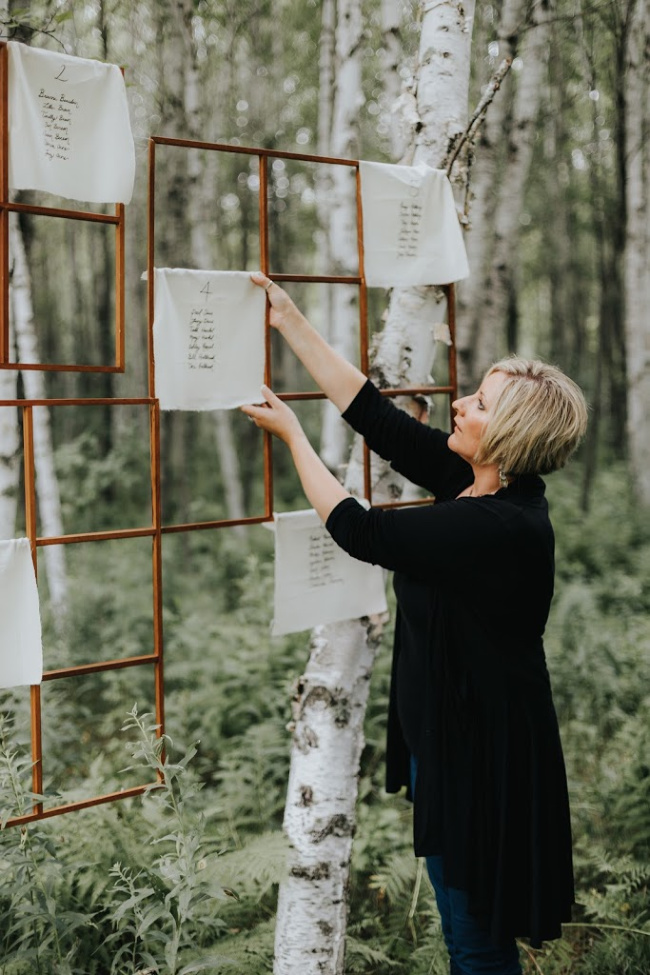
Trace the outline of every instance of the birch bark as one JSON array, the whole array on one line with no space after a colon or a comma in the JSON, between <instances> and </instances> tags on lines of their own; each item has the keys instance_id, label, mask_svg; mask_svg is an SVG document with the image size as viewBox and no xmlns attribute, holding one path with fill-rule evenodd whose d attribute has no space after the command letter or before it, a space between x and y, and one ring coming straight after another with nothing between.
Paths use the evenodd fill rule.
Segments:
<instances>
[{"instance_id":1,"label":"birch bark","mask_svg":"<svg viewBox=\"0 0 650 975\"><path fill-rule=\"evenodd\" d=\"M0 539L14 538L16 523L19 470L18 458L19 454L18 412L16 407L1 407L0 412ZM17 370L0 370L0 399L17 399Z\"/></svg>"},{"instance_id":2,"label":"birch bark","mask_svg":"<svg viewBox=\"0 0 650 975\"><path fill-rule=\"evenodd\" d=\"M363 726L370 677L381 630L380 620L361 620L320 628L313 637L309 664L297 684L294 700L293 745L284 826L292 845L288 878L280 887L276 931L275 975L317 975L343 973L350 855L356 820L359 762L364 743ZM452 140L465 130L469 79L469 57L474 3L445 0L434 5L423 2L417 101L421 123L414 155L433 166L440 165ZM434 344L431 323L438 314L435 288L393 291L386 325L374 351L373 377L380 385L416 382L431 372ZM376 499L399 497L402 485L374 459L373 476L377 489ZM348 468L346 487L359 496L364 492L358 441Z\"/></svg>"},{"instance_id":3,"label":"birch bark","mask_svg":"<svg viewBox=\"0 0 650 975\"><path fill-rule=\"evenodd\" d=\"M187 153L187 217L189 224L191 258L196 268L209 269L214 265L214 257L208 236L205 216L214 206L207 183L205 159L197 151ZM184 0L176 9L180 33L185 46L184 81L184 109L186 129L189 139L200 140L205 139L200 93L201 87L196 45L193 39L192 19L194 14L194 4L189 0ZM219 409L209 416L209 420L213 425L223 484L228 518L235 520L244 518L245 508L239 458L234 442L230 413ZM242 526L235 526L234 532L242 542L246 536Z\"/></svg>"},{"instance_id":4,"label":"birch bark","mask_svg":"<svg viewBox=\"0 0 650 975\"><path fill-rule=\"evenodd\" d=\"M31 279L17 214L10 214L10 255L13 271L10 288L10 299L14 332L20 362L38 362L38 352L32 302ZM33 412L34 430L34 460L41 533L46 536L58 536L63 534L60 498L54 460L49 413L47 407L35 407ZM67 576L63 546L47 545L44 550L44 564L53 615L60 625L65 617L67 605ZM46 393L43 373L35 370L22 370L22 378L25 397L29 399L45 399Z\"/></svg>"},{"instance_id":5,"label":"birch bark","mask_svg":"<svg viewBox=\"0 0 650 975\"><path fill-rule=\"evenodd\" d=\"M523 206L524 192L531 164L537 120L550 49L550 4L543 2L531 5L526 22L526 29L517 53L522 63L518 73L505 159L502 166L502 179L489 246L483 251L487 259L481 279L482 293L475 296L472 320L471 378L474 386L478 385L487 368L507 351L514 351L517 331L517 288L520 216Z\"/></svg>"},{"instance_id":6,"label":"birch bark","mask_svg":"<svg viewBox=\"0 0 650 975\"><path fill-rule=\"evenodd\" d=\"M647 410L650 399L650 322L647 315L650 302L650 149L650 126L647 109L650 98L650 5L647 0L631 0L629 7L631 17L626 58L626 147L627 169L626 191L627 209L627 234L625 252L626 323L628 389L628 438L630 457L638 497L645 505L650 506L650 432L647 420Z\"/></svg>"},{"instance_id":7,"label":"birch bark","mask_svg":"<svg viewBox=\"0 0 650 975\"><path fill-rule=\"evenodd\" d=\"M475 363L475 352L481 327L484 302L489 299L487 281L492 265L497 206L504 181L503 174L503 145L511 130L512 85L507 82L490 107L480 131L475 161L472 165L471 197L472 201L470 228L465 238L471 274L458 288L459 319L457 325L457 342L459 382L464 392L477 387L479 371ZM516 56L520 30L525 18L527 0L504 0L497 32L495 57L512 59Z\"/></svg>"},{"instance_id":8,"label":"birch bark","mask_svg":"<svg viewBox=\"0 0 650 975\"><path fill-rule=\"evenodd\" d=\"M403 113L399 111L403 85L401 72L403 61L403 46L401 38L402 8L399 0L381 0L382 64L382 79L383 91L382 102L385 108L385 119L389 130L390 150L391 159L401 161L406 151L408 142L409 124Z\"/></svg>"},{"instance_id":9,"label":"birch bark","mask_svg":"<svg viewBox=\"0 0 650 975\"><path fill-rule=\"evenodd\" d=\"M8 539L14 536L16 524L18 483L19 475L18 453L19 449L18 420L17 408L3 407L0 411L0 539ZM17 399L17 370L0 370L0 399ZM7 17L9 13L9 0L0 0L0 17Z\"/></svg>"},{"instance_id":10,"label":"birch bark","mask_svg":"<svg viewBox=\"0 0 650 975\"><path fill-rule=\"evenodd\" d=\"M330 141L331 155L353 159L359 155L358 115L363 102L361 70L361 56L363 37L363 25L360 0L338 0L336 7L335 42L335 90ZM329 251L333 275L354 275L358 270L354 169L335 165L330 172L329 227ZM338 287L333 290L330 303L329 341L345 358L352 359L355 353L355 337L357 333L358 312L355 289ZM323 407L320 455L330 470L338 471L343 462L347 441L345 425L334 407L327 401Z\"/></svg>"}]
</instances>

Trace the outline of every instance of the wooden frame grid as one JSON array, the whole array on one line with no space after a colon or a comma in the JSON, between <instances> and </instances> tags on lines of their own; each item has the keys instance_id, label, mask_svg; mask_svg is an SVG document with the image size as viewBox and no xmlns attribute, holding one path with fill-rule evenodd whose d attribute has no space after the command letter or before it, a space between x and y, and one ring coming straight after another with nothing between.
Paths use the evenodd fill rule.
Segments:
<instances>
[{"instance_id":1,"label":"wooden frame grid","mask_svg":"<svg viewBox=\"0 0 650 975\"><path fill-rule=\"evenodd\" d=\"M134 398L18 399L0 400L0 406L22 409L23 425L25 522L36 572L38 549L45 546L142 537L152 538L153 626L151 653L48 670L42 675L45 682L140 666L153 666L154 676L155 712L159 735L164 729L162 590L162 534L267 522L273 519L272 437L264 433L264 513L259 516L168 525L162 525L160 434L160 407L155 395L155 367L153 346L155 210L155 166L157 145L257 156L259 168L259 206L260 268L269 273L268 159L277 158L355 168L359 274L346 276L273 273L274 281L356 285L359 290L359 347L361 369L367 376L369 369L368 342L368 304L365 277L359 161L354 160L152 136L149 143L148 256L148 397ZM79 211L21 205L9 202L8 183L8 123L7 54L5 43L0 46L0 369L39 369L53 371L115 372L124 370L124 205L117 205L115 216ZM8 302L9 286L9 213L22 212L112 224L116 227L116 365L104 366L10 363ZM145 527L38 537L34 452L33 411L35 407L114 406L145 406L149 412L150 448L151 524ZM10 819L6 825L18 825L145 793L159 783L154 782L48 808L36 801L31 813ZM456 395L455 322L454 286L445 286L451 343L448 355L448 384L381 389L382 395ZM30 687L32 768L32 791L41 796L43 787L43 767L40 684ZM267 302L265 328L265 383L272 385L269 307ZM325 399L323 393L294 391L280 394L281 399L289 401ZM372 502L370 451L364 447L364 488L367 499ZM379 507L395 507L407 502L392 502Z\"/></svg>"},{"instance_id":2,"label":"wooden frame grid","mask_svg":"<svg viewBox=\"0 0 650 975\"><path fill-rule=\"evenodd\" d=\"M369 375L368 310L367 287L365 279L361 184L359 160L217 143L154 136L149 139L147 284L148 292L149 378L149 395L155 398L155 367L153 337L154 305L156 160L156 146L239 154L257 157L259 169L259 229L260 269L265 275L270 275L270 255L268 197L268 159L284 159L354 168L356 179L356 219L359 274L355 275L336 275L272 273L273 280L279 283L314 283L356 285L359 290L359 347L361 372ZM381 389L382 395L392 397L407 395L446 395L453 399L457 394L457 378L455 344L455 287L451 284L443 287L447 300L447 314L451 343L448 348L448 385L426 385ZM272 436L264 431L264 487L265 509L263 515L236 519L205 521L163 526L162 532L166 533L269 522L273 520ZM272 387L272 375L269 310L267 301L265 325L265 384ZM364 495L372 505L371 452L364 443L363 463L364 469ZM323 392L294 392L278 393L280 400L299 401L325 399ZM388 508L429 502L430 498L417 501L382 503L376 507Z\"/></svg>"},{"instance_id":3,"label":"wooden frame grid","mask_svg":"<svg viewBox=\"0 0 650 975\"><path fill-rule=\"evenodd\" d=\"M151 653L120 659L101 661L49 670L43 673L43 682L147 665L153 666L156 723L161 735L164 724L162 603L162 550L161 541L159 404L151 398L83 398L85 399L0 400L0 407L16 407L21 409L23 418L24 494L26 534L30 541L35 574L37 570L37 548L44 546L132 538L151 537L152 543L153 625ZM98 406L129 406L147 406L149 413L150 445L151 525L134 529L123 529L39 537L37 533L37 503L35 479L33 411L35 407ZM158 784L152 782L119 791L47 808L40 802L36 802L31 813L9 819L6 826L19 825L123 798L140 795ZM43 762L41 720L41 685L32 685L30 689L32 776L32 791L41 796L43 788Z\"/></svg>"},{"instance_id":4,"label":"wooden frame grid","mask_svg":"<svg viewBox=\"0 0 650 975\"><path fill-rule=\"evenodd\" d=\"M124 326L125 316L125 206L121 203L115 205L114 215L79 209L66 209L15 203L10 200L9 183L8 53L7 42L0 42L0 367L8 369L66 372L121 373L125 368ZM10 266L9 243L9 216L11 212L31 214L115 226L115 356L113 365L34 363L10 362L9 305L9 278Z\"/></svg>"}]
</instances>

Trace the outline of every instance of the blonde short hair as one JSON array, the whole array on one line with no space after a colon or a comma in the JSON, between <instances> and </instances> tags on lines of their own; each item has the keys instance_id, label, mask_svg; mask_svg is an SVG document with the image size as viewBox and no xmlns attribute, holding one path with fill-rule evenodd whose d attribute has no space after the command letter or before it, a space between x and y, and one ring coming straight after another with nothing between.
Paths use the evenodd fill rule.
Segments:
<instances>
[{"instance_id":1,"label":"blonde short hair","mask_svg":"<svg viewBox=\"0 0 650 975\"><path fill-rule=\"evenodd\" d=\"M574 451L585 432L587 423L587 406L581 389L558 368L540 361L511 356L493 363L485 377L497 372L505 374L506 380L497 396L475 459L479 464L495 463L507 474L516 475L528 473L547 474L562 467Z\"/></svg>"}]
</instances>

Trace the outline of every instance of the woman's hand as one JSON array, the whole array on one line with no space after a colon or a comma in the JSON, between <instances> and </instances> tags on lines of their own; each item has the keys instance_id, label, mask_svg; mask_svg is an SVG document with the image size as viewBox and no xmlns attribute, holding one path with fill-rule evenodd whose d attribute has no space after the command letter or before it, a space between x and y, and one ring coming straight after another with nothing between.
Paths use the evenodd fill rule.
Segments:
<instances>
[{"instance_id":1,"label":"woman's hand","mask_svg":"<svg viewBox=\"0 0 650 975\"><path fill-rule=\"evenodd\" d=\"M345 411L366 381L365 375L335 351L312 326L283 289L260 271L251 274L252 282L265 290L270 304L269 323L278 330L325 394L341 412Z\"/></svg>"},{"instance_id":2,"label":"woman's hand","mask_svg":"<svg viewBox=\"0 0 650 975\"><path fill-rule=\"evenodd\" d=\"M265 401L264 405L246 405L241 407L242 411L254 421L257 426L273 434L290 446L296 440L305 436L301 426L294 412L282 401L275 395L269 387L262 385L261 390Z\"/></svg>"},{"instance_id":3,"label":"woman's hand","mask_svg":"<svg viewBox=\"0 0 650 975\"><path fill-rule=\"evenodd\" d=\"M307 321L284 289L261 272L254 272L250 276L253 283L265 290L271 308L269 318L271 326L281 330L282 326L296 324Z\"/></svg>"}]
</instances>

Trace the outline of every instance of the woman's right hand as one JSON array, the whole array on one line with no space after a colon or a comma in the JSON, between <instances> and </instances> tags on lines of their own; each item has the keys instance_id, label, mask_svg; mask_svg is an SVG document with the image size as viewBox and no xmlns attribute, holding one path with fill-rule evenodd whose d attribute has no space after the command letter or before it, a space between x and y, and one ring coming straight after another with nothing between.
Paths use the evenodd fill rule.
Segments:
<instances>
[{"instance_id":1,"label":"woman's right hand","mask_svg":"<svg viewBox=\"0 0 650 975\"><path fill-rule=\"evenodd\" d=\"M280 332L321 389L340 411L344 412L366 381L365 375L336 352L312 326L283 289L260 271L250 275L252 282L265 290L271 307L269 318L270 324Z\"/></svg>"},{"instance_id":2,"label":"woman's right hand","mask_svg":"<svg viewBox=\"0 0 650 975\"><path fill-rule=\"evenodd\" d=\"M269 318L270 325L279 330L285 325L289 326L293 323L304 321L304 317L285 290L261 272L254 272L250 276L253 283L265 290L271 308Z\"/></svg>"}]
</instances>

